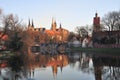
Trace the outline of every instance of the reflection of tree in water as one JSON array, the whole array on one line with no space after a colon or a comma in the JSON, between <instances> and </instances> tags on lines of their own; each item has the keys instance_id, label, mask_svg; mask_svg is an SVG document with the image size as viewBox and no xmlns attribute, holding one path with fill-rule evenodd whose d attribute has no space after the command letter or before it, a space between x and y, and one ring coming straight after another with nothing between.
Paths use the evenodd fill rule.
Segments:
<instances>
[{"instance_id":1,"label":"reflection of tree in water","mask_svg":"<svg viewBox=\"0 0 120 80\"><path fill-rule=\"evenodd\" d=\"M28 78L26 79L30 78L34 78L34 69L37 64L38 68L40 66L39 62L40 64L40 59L39 61L40 57L39 55L27 55L27 56L20 54L22 55L16 55L10 58L9 61L9 66L11 67L13 78L12 76L12 80L19 80L20 79L21 80L25 78Z\"/></svg>"},{"instance_id":2,"label":"reflection of tree in water","mask_svg":"<svg viewBox=\"0 0 120 80\"><path fill-rule=\"evenodd\" d=\"M78 54L74 53L72 53L68 55L69 57L69 63L72 68L78 68L78 70L88 73L94 73L95 75L95 80L120 80L120 57L118 56L99 55L100 54L94 55L90 55L83 53L76 53ZM91 65L90 67L90 61L94 62L93 63L92 67Z\"/></svg>"},{"instance_id":3,"label":"reflection of tree in water","mask_svg":"<svg viewBox=\"0 0 120 80\"><path fill-rule=\"evenodd\" d=\"M120 80L120 68L118 67L114 67L110 66L112 67L107 67L107 69L103 69L102 72L103 70L103 80Z\"/></svg>"},{"instance_id":4,"label":"reflection of tree in water","mask_svg":"<svg viewBox=\"0 0 120 80\"><path fill-rule=\"evenodd\" d=\"M95 80L120 80L120 57L118 56L112 56L100 55L102 56L98 55L92 55L92 57L89 55L84 54L86 53L82 53L74 54L76 53L73 53L69 54L69 63L72 68L76 68L77 66L78 70L88 73L92 72L93 73L94 71L95 76ZM90 66L90 62L92 59L93 65L94 66Z\"/></svg>"},{"instance_id":5,"label":"reflection of tree in water","mask_svg":"<svg viewBox=\"0 0 120 80\"><path fill-rule=\"evenodd\" d=\"M98 80L120 80L120 58L119 57L111 56L94 56L93 59L94 67L95 75L95 79Z\"/></svg>"},{"instance_id":6,"label":"reflection of tree in water","mask_svg":"<svg viewBox=\"0 0 120 80\"><path fill-rule=\"evenodd\" d=\"M12 76L13 74L12 79L14 80L18 80L18 78L22 78L21 77L20 73L22 72L23 60L21 56L15 56L11 57L8 61L10 61L8 63L11 68L12 72Z\"/></svg>"},{"instance_id":7,"label":"reflection of tree in water","mask_svg":"<svg viewBox=\"0 0 120 80\"><path fill-rule=\"evenodd\" d=\"M11 59L10 57L9 64L12 69L12 71L18 72L22 70L22 68L21 68L23 65L23 61L21 57L22 56L13 56Z\"/></svg>"},{"instance_id":8,"label":"reflection of tree in water","mask_svg":"<svg viewBox=\"0 0 120 80\"><path fill-rule=\"evenodd\" d=\"M79 70L77 71L82 71L87 73L92 72L93 72L93 66L90 65L92 65L91 60L92 60L89 54L88 56L86 53L72 53L68 55L69 57L69 63L72 68L76 68Z\"/></svg>"},{"instance_id":9,"label":"reflection of tree in water","mask_svg":"<svg viewBox=\"0 0 120 80\"><path fill-rule=\"evenodd\" d=\"M25 75L25 77L30 78L34 78L34 74L35 68L45 68L49 66L51 66L53 71L53 74L56 75L57 75L57 71L58 67L60 67L62 71L62 67L66 66L69 63L72 68L78 69L78 71L81 71L87 73L93 73L94 70L95 78L97 80L120 80L120 58L118 57L111 56L113 57L105 56L95 56L97 55L91 57L91 55L84 53L70 53L72 54L64 55L65 54L59 55L52 55L54 56L48 55L37 54L28 55L28 59L27 57L24 62L23 55L21 59L21 56L16 56L12 57L9 61L10 61L9 63L12 68L12 70L15 72L12 74L18 74L16 75L15 76L20 78L21 74ZM90 65L90 61L93 61L93 66L91 67ZM23 64L25 63L25 65ZM17 78L15 79L17 80ZM14 78L13 80L15 80ZM24 68L23 66L24 65Z\"/></svg>"}]
</instances>

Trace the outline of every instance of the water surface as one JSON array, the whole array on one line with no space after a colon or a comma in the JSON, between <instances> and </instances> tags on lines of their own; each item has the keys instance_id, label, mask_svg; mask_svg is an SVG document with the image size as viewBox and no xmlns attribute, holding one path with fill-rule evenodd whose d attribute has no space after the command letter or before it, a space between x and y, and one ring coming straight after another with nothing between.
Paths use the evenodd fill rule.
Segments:
<instances>
[{"instance_id":1,"label":"water surface","mask_svg":"<svg viewBox=\"0 0 120 80\"><path fill-rule=\"evenodd\" d=\"M9 65L5 67L1 67L0 80L7 78L9 79L7 80L25 80L29 79L38 80L120 80L120 58L119 56L103 54L79 52L75 53L59 54L52 55L38 54L29 54L29 55L26 59L22 60L21 58L17 58L17 57L8 61L8 62L11 61L10 65Z\"/></svg>"}]
</instances>

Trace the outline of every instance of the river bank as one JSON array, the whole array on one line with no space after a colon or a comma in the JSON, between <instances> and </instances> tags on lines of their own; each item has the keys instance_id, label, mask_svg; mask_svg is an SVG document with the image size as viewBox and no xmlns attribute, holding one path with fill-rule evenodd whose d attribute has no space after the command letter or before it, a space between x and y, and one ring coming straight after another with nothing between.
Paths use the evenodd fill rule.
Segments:
<instances>
[{"instance_id":1,"label":"river bank","mask_svg":"<svg viewBox=\"0 0 120 80\"><path fill-rule=\"evenodd\" d=\"M120 48L89 48L75 47L71 47L70 50L70 52L90 52L103 53L110 53L119 54L120 56Z\"/></svg>"}]
</instances>

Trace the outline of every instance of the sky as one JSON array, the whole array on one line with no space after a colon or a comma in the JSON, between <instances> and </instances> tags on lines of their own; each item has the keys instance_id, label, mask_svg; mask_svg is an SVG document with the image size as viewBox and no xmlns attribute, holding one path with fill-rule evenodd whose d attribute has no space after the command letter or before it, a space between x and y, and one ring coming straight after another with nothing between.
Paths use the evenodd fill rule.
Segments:
<instances>
[{"instance_id":1,"label":"sky","mask_svg":"<svg viewBox=\"0 0 120 80\"><path fill-rule=\"evenodd\" d=\"M106 14L109 12L114 11L119 11L120 9L120 0L0 0L0 8L3 10L4 14L9 14L11 13L18 16L20 20L27 25L29 18L32 22L32 18L35 26L35 27L40 28L38 27L43 27L47 29L50 29L51 27L52 19L53 17L56 21L58 28L61 22L62 26L62 27L70 31L75 31L75 27L80 26L92 25L93 21L93 16L94 18L96 11L101 18Z\"/></svg>"}]
</instances>

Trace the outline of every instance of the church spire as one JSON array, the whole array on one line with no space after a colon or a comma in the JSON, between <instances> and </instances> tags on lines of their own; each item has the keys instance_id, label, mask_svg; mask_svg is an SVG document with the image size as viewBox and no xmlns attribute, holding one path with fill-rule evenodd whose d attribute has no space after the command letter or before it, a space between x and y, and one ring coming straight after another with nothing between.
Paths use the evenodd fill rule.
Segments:
<instances>
[{"instance_id":1,"label":"church spire","mask_svg":"<svg viewBox=\"0 0 120 80\"><path fill-rule=\"evenodd\" d=\"M53 17L52 20L51 30L56 31L57 24L56 23L55 19Z\"/></svg>"},{"instance_id":2,"label":"church spire","mask_svg":"<svg viewBox=\"0 0 120 80\"><path fill-rule=\"evenodd\" d=\"M98 13L96 11L95 16L96 17L98 17Z\"/></svg>"},{"instance_id":3,"label":"church spire","mask_svg":"<svg viewBox=\"0 0 120 80\"><path fill-rule=\"evenodd\" d=\"M32 26L31 25L30 22L30 18L28 22L28 27Z\"/></svg>"},{"instance_id":4,"label":"church spire","mask_svg":"<svg viewBox=\"0 0 120 80\"><path fill-rule=\"evenodd\" d=\"M60 30L62 27L61 22L60 24Z\"/></svg>"},{"instance_id":5,"label":"church spire","mask_svg":"<svg viewBox=\"0 0 120 80\"><path fill-rule=\"evenodd\" d=\"M52 24L56 23L54 18L52 16Z\"/></svg>"},{"instance_id":6,"label":"church spire","mask_svg":"<svg viewBox=\"0 0 120 80\"><path fill-rule=\"evenodd\" d=\"M32 27L34 27L34 24L32 19Z\"/></svg>"}]
</instances>

